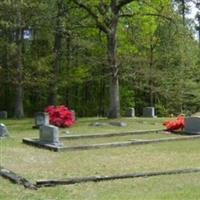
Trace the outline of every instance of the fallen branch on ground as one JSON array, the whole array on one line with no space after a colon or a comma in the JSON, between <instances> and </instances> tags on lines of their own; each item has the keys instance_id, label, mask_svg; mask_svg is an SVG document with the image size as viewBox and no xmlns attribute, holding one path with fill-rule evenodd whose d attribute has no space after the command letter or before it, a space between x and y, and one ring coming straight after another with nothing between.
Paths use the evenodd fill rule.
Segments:
<instances>
[{"instance_id":1,"label":"fallen branch on ground","mask_svg":"<svg viewBox=\"0 0 200 200\"><path fill-rule=\"evenodd\" d=\"M4 178L8 179L12 182L17 184L22 185L26 188L33 189L37 189L36 185L33 184L26 179L20 176L9 170L2 167L0 167L0 176L4 177Z\"/></svg>"}]
</instances>

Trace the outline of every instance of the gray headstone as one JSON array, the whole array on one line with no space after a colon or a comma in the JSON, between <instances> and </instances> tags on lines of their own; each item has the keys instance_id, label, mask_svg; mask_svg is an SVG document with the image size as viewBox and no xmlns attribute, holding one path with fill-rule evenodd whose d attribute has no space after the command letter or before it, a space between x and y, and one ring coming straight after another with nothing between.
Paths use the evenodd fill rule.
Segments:
<instances>
[{"instance_id":1,"label":"gray headstone","mask_svg":"<svg viewBox=\"0 0 200 200\"><path fill-rule=\"evenodd\" d=\"M41 126L45 125L49 125L49 118L48 113L44 112L38 112L37 114L36 112L35 119L35 127L38 128Z\"/></svg>"},{"instance_id":2,"label":"gray headstone","mask_svg":"<svg viewBox=\"0 0 200 200\"><path fill-rule=\"evenodd\" d=\"M143 109L143 117L156 117L155 114L155 108L153 107L146 107L144 108Z\"/></svg>"},{"instance_id":3,"label":"gray headstone","mask_svg":"<svg viewBox=\"0 0 200 200\"><path fill-rule=\"evenodd\" d=\"M125 114L126 117L135 117L135 108L128 108Z\"/></svg>"},{"instance_id":4,"label":"gray headstone","mask_svg":"<svg viewBox=\"0 0 200 200\"><path fill-rule=\"evenodd\" d=\"M1 123L0 126L0 137L9 136L9 133L6 126L5 125Z\"/></svg>"},{"instance_id":5,"label":"gray headstone","mask_svg":"<svg viewBox=\"0 0 200 200\"><path fill-rule=\"evenodd\" d=\"M195 117L185 117L184 122L184 126L185 132L192 134L200 134L200 116L195 116L197 117L193 116Z\"/></svg>"},{"instance_id":6,"label":"gray headstone","mask_svg":"<svg viewBox=\"0 0 200 200\"><path fill-rule=\"evenodd\" d=\"M75 121L76 119L75 111L74 110L70 110L72 113L72 120Z\"/></svg>"},{"instance_id":7,"label":"gray headstone","mask_svg":"<svg viewBox=\"0 0 200 200\"><path fill-rule=\"evenodd\" d=\"M7 111L0 111L0 118L3 119L7 119Z\"/></svg>"},{"instance_id":8,"label":"gray headstone","mask_svg":"<svg viewBox=\"0 0 200 200\"><path fill-rule=\"evenodd\" d=\"M127 123L123 122L111 122L108 124L115 126L123 127L127 126Z\"/></svg>"},{"instance_id":9,"label":"gray headstone","mask_svg":"<svg viewBox=\"0 0 200 200\"><path fill-rule=\"evenodd\" d=\"M59 146L63 144L59 141L59 128L53 125L43 125L45 126L40 126L39 135L40 142L46 144L51 144Z\"/></svg>"}]
</instances>

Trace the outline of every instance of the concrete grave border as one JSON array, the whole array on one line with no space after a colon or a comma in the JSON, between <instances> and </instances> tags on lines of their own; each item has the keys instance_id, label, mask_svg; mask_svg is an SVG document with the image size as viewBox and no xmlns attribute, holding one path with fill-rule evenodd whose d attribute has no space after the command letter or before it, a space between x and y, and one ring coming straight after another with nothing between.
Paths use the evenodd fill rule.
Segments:
<instances>
[{"instance_id":1,"label":"concrete grave border","mask_svg":"<svg viewBox=\"0 0 200 200\"><path fill-rule=\"evenodd\" d=\"M117 142L105 143L95 144L83 145L65 146L58 146L51 144L45 144L39 141L39 139L35 139L25 138L23 139L23 143L24 143L35 146L51 150L58 152L59 151L71 151L80 150L99 149L104 148L121 147L135 145L139 145L164 142L180 141L185 140L200 139L200 135L192 135L190 136L181 136L168 138L150 139L137 139L125 141Z\"/></svg>"}]
</instances>

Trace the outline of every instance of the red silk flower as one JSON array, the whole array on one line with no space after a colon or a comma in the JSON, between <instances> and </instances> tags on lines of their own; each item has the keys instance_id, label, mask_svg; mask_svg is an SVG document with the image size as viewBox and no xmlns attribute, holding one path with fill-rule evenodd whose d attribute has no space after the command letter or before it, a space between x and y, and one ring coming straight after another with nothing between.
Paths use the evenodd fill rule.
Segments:
<instances>
[{"instance_id":1,"label":"red silk flower","mask_svg":"<svg viewBox=\"0 0 200 200\"><path fill-rule=\"evenodd\" d=\"M49 114L49 117L50 123L56 126L61 127L69 127L73 125L75 121L74 117L74 113L66 107L62 105L58 106L48 106L43 110Z\"/></svg>"},{"instance_id":2,"label":"red silk flower","mask_svg":"<svg viewBox=\"0 0 200 200\"><path fill-rule=\"evenodd\" d=\"M184 127L184 117L180 115L181 116L179 116L174 120L170 120L163 122L163 125L166 126L166 130L171 131L179 129L183 129Z\"/></svg>"}]
</instances>

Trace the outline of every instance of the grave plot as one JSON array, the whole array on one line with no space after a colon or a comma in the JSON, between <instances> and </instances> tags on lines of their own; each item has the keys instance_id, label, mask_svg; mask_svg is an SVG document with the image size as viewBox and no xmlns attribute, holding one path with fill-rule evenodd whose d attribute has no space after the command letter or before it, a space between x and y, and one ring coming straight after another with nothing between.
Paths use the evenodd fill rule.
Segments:
<instances>
[{"instance_id":1,"label":"grave plot","mask_svg":"<svg viewBox=\"0 0 200 200\"><path fill-rule=\"evenodd\" d=\"M181 140L200 139L200 135L187 135L183 136L175 134L161 134L162 130L142 131L138 131L130 133L124 133L111 134L107 137L106 133L101 136L99 133L97 137L95 135L75 136L69 136L59 137L59 131L57 127L50 125L40 127L40 139L32 138L24 138L23 141L24 143L44 148L55 151L66 151L81 150L96 149L103 148L120 147L134 145L138 145L154 143L165 142L176 141ZM93 142L93 138L96 138L95 142Z\"/></svg>"},{"instance_id":2,"label":"grave plot","mask_svg":"<svg viewBox=\"0 0 200 200\"><path fill-rule=\"evenodd\" d=\"M95 142L94 143L94 138L82 138L72 139L60 138L64 145L65 146L85 145L90 145L96 143L94 144L111 143L117 142L132 141L138 141L151 139L164 138L175 137L178 135L174 134L166 134L161 132L159 133L153 132L151 133L152 132L144 134L138 134L126 135L107 137L103 137L95 138Z\"/></svg>"}]
</instances>

